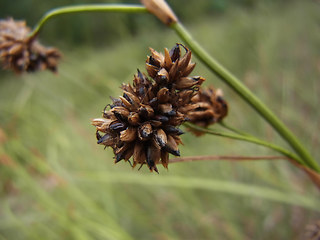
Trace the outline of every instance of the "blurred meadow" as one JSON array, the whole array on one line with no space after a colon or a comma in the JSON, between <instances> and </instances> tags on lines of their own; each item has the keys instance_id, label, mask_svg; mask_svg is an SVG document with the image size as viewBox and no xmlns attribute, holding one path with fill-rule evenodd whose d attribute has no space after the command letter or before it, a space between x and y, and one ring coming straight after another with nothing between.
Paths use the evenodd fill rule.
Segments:
<instances>
[{"instance_id":1,"label":"blurred meadow","mask_svg":"<svg viewBox=\"0 0 320 240\"><path fill-rule=\"evenodd\" d=\"M147 167L132 170L129 164L122 161L115 165L112 151L96 144L94 127L90 125L90 118L101 117L101 111L111 101L109 96L120 96L120 83L131 82L137 68L146 73L144 65L150 47L162 52L164 47L171 48L179 39L171 30L164 27L151 15L98 14L88 13L60 17L50 20L40 34L40 42L58 47L64 55L59 67L59 74L55 75L48 71L32 74L17 75L9 71L0 70L0 240L9 239L112 239L154 239L158 240L193 239L261 240L266 239L305 239L305 227L320 219L320 193L304 173L283 160L246 162L208 161L169 164L169 171L159 166L160 174L150 173ZM320 157L319 142L320 118L319 104L320 88L320 6L318 1L251 0L201 0L186 4L182 0L176 1L168 1L193 35L206 50L236 75L288 125L318 161ZM210 72L194 57L193 61L198 63L193 73L206 78L205 86L213 84L216 88L222 88L231 110L225 121L232 126L288 148L274 131L227 86ZM213 136L194 137L190 132L182 135L184 145L180 147L181 156L211 155L241 155L245 156L278 155L270 150L247 143ZM68 4L78 4L90 1L44 1L16 0L14 4L8 1L1 3L0 18L12 17L27 20L32 27L47 9Z\"/></svg>"}]
</instances>

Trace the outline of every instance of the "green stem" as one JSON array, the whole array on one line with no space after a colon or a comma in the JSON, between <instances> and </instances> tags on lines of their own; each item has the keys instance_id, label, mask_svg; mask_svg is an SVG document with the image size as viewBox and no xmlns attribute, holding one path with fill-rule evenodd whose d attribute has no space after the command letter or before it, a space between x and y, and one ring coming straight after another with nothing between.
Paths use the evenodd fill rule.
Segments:
<instances>
[{"instance_id":1,"label":"green stem","mask_svg":"<svg viewBox=\"0 0 320 240\"><path fill-rule=\"evenodd\" d=\"M272 149L288 157L288 158L296 160L299 164L305 165L305 164L301 158L285 149L280 147L279 146L259 139L249 135L231 134L229 133L219 132L215 130L211 129L203 128L191 123L184 123L185 126L191 129L213 135L225 137L233 139L240 140L253 143L259 145Z\"/></svg>"},{"instance_id":2,"label":"green stem","mask_svg":"<svg viewBox=\"0 0 320 240\"><path fill-rule=\"evenodd\" d=\"M295 151L302 159L305 165L318 172L320 172L320 168L316 162L295 136L262 101L253 94L244 84L225 68L221 65L206 52L193 38L190 34L184 27L181 23L177 22L171 25L171 27L206 66L210 69L220 78L224 81L246 101L250 105L267 121L273 126L273 127L282 137Z\"/></svg>"},{"instance_id":3,"label":"green stem","mask_svg":"<svg viewBox=\"0 0 320 240\"><path fill-rule=\"evenodd\" d=\"M56 8L49 11L42 17L30 35L31 37L35 37L39 32L42 27L47 21L48 20L53 17L64 14L76 13L85 12L112 12L133 13L147 13L147 11L145 7L141 5L131 4L86 4L84 5L68 6Z\"/></svg>"},{"instance_id":4,"label":"green stem","mask_svg":"<svg viewBox=\"0 0 320 240\"><path fill-rule=\"evenodd\" d=\"M219 122L220 126L224 127L224 128L229 130L230 131L231 131L240 135L248 136L249 134L246 133L230 126L223 121L221 121Z\"/></svg>"}]
</instances>

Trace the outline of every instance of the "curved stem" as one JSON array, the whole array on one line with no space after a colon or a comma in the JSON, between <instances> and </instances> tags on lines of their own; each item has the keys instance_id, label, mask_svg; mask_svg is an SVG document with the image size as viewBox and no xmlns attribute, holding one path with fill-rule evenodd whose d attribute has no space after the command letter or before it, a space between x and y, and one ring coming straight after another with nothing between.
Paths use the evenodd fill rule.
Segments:
<instances>
[{"instance_id":1,"label":"curved stem","mask_svg":"<svg viewBox=\"0 0 320 240\"><path fill-rule=\"evenodd\" d=\"M246 136L250 135L244 132L234 128L230 126L223 121L220 121L219 124L220 126L224 127L224 128L229 130L230 131L231 131L240 135L248 135Z\"/></svg>"},{"instance_id":2,"label":"curved stem","mask_svg":"<svg viewBox=\"0 0 320 240\"><path fill-rule=\"evenodd\" d=\"M250 105L267 121L271 124L276 131L281 135L284 140L290 144L290 145L301 158L299 161L304 163L306 165L318 172L320 172L320 167L308 152L302 145L299 141L293 134L264 103L251 92L244 84L225 68L221 65L206 52L193 38L190 34L184 27L181 23L177 22L171 25L171 27L197 56L202 62L220 78L224 81L246 101Z\"/></svg>"},{"instance_id":3,"label":"curved stem","mask_svg":"<svg viewBox=\"0 0 320 240\"><path fill-rule=\"evenodd\" d=\"M215 130L205 128L189 123L184 123L187 127L195 130L214 135L219 136L221 136L233 139L240 140L257 144L274 150L288 157L288 158L296 160L299 164L306 165L304 161L301 158L285 149L276 145L256 138L252 136L246 135L233 134L221 132L219 132Z\"/></svg>"},{"instance_id":4,"label":"curved stem","mask_svg":"<svg viewBox=\"0 0 320 240\"><path fill-rule=\"evenodd\" d=\"M39 32L43 25L51 18L59 15L66 14L74 13L87 12L113 12L134 13L147 13L147 11L145 7L141 5L133 4L83 4L85 5L68 6L56 8L49 11L43 16L33 30L30 35L31 38L36 36Z\"/></svg>"}]
</instances>

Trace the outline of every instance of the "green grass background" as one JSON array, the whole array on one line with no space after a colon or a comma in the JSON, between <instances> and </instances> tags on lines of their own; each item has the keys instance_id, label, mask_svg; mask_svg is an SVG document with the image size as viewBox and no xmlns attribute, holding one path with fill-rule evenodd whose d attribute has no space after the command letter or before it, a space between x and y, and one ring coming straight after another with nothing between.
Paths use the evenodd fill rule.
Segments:
<instances>
[{"instance_id":1,"label":"green grass background","mask_svg":"<svg viewBox=\"0 0 320 240\"><path fill-rule=\"evenodd\" d=\"M132 80L137 68L145 72L144 65L149 46L159 51L181 41L171 30L141 28L134 37L121 38L110 46L96 47L61 48L65 56L60 64L58 76L45 72L18 76L8 72L0 72L0 204L0 239L154 239L158 240L195 239L303 239L306 225L313 223L320 218L320 203L319 192L304 173L283 161L232 162L224 161L207 161L170 164L168 171L160 167L160 175L151 173L144 167L139 171L131 169L128 163L120 162L115 166L112 151L96 144L94 127L90 125L90 118L100 117L104 106L110 102L109 96L118 97L121 93L119 86ZM267 103L294 132L318 161L320 154L319 148L320 44L319 27L320 23L319 4L315 1L295 1L287 5L262 4L252 9L230 8L223 17L207 17L191 22L187 26L196 39L217 59L234 73L254 92ZM226 122L235 127L270 141L287 147L273 130L233 92L194 58L198 64L193 74L204 76L207 80L205 84L223 89L230 108ZM205 155L275 155L276 153L251 144L212 136L195 137L188 133L182 136L184 144L180 149L182 156Z\"/></svg>"}]
</instances>

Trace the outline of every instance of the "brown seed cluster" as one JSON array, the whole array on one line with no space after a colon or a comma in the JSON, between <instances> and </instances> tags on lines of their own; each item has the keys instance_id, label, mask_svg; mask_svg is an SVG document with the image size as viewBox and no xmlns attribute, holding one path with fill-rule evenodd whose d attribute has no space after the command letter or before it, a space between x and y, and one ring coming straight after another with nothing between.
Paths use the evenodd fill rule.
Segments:
<instances>
[{"instance_id":1,"label":"brown seed cluster","mask_svg":"<svg viewBox=\"0 0 320 240\"><path fill-rule=\"evenodd\" d=\"M183 132L178 128L183 122L188 121L205 126L220 120L227 114L227 106L220 93L211 87L206 90L199 90L201 85L205 80L202 76L189 76L195 67L195 63L191 63L191 51L179 43L170 50L164 48L164 54L158 52L150 47L151 55L147 57L146 64L146 69L148 73L148 77L139 71L134 77L133 84L122 84L123 95L118 98L112 98L113 103L105 107L102 117L93 119L92 123L96 128L97 143L112 148L115 155L115 163L124 160L130 162L131 157L133 160L132 167L146 164L150 170L158 172L157 164L161 163L166 169L168 166L169 158L169 154L180 156L178 146L181 142L180 136ZM181 48L184 48L184 54L182 54Z\"/></svg>"},{"instance_id":2,"label":"brown seed cluster","mask_svg":"<svg viewBox=\"0 0 320 240\"><path fill-rule=\"evenodd\" d=\"M30 28L27 27L25 21L15 21L11 18L5 20L0 20L0 60L2 63L4 68L13 70L17 73L28 72L32 72L34 71L48 69L55 73L57 69L57 63L61 56L60 52L54 48L47 48L41 45L34 37L30 37L29 34L31 33Z\"/></svg>"},{"instance_id":3,"label":"brown seed cluster","mask_svg":"<svg viewBox=\"0 0 320 240\"><path fill-rule=\"evenodd\" d=\"M220 89L216 89L212 86L205 88L201 88L197 93L191 100L191 103L182 109L182 112L188 117L189 121L199 126L203 127L207 127L210 125L220 121L227 115L228 111L228 106L226 101L224 100L222 90ZM202 135L202 133L198 131L192 130L195 135Z\"/></svg>"},{"instance_id":4,"label":"brown seed cluster","mask_svg":"<svg viewBox=\"0 0 320 240\"><path fill-rule=\"evenodd\" d=\"M92 124L96 126L98 143L103 145L112 147L115 155L115 163L123 159L127 161L133 156L133 166L147 164L150 170L158 172L156 165L161 162L163 166L167 168L169 159L169 153L179 157L180 153L178 147L181 142L180 136L183 132L178 128L182 123L187 120L186 115L182 113L180 109L182 109L188 105L205 79L201 77L188 77L194 68L195 64L191 62L191 52L185 47L185 55L181 55L180 45L177 45L170 50L165 49L163 54L151 49L151 56L147 57L146 68L150 78L147 77L139 71L134 77L133 85L129 84L122 84L123 94L120 98L113 99L113 103L109 106L111 110L104 110L102 118L97 118L92 120Z\"/></svg>"}]
</instances>

